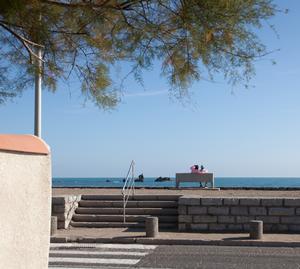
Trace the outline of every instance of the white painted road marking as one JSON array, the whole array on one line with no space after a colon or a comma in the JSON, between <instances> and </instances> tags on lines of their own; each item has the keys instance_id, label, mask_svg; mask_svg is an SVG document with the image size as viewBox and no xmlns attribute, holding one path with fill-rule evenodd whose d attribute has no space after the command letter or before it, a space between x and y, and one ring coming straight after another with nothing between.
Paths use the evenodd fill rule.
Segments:
<instances>
[{"instance_id":1,"label":"white painted road marking","mask_svg":"<svg viewBox=\"0 0 300 269\"><path fill-rule=\"evenodd\" d=\"M50 247L49 264L49 268L53 269L58 268L70 269L91 268L128 268L128 266L136 265L141 259L153 251L157 247L154 245L130 244L93 244L59 243L52 243ZM118 267L108 267L109 265L114 266L120 266Z\"/></svg>"},{"instance_id":2,"label":"white painted road marking","mask_svg":"<svg viewBox=\"0 0 300 269\"><path fill-rule=\"evenodd\" d=\"M129 265L133 265L139 262L140 259L115 259L95 258L89 258L83 257L85 258L65 257L50 257L49 260L50 263L68 263L77 264L75 263L82 264L87 264L91 265L100 264L112 264Z\"/></svg>"},{"instance_id":3,"label":"white painted road marking","mask_svg":"<svg viewBox=\"0 0 300 269\"><path fill-rule=\"evenodd\" d=\"M121 256L121 255L134 256L145 256L149 253L147 252L135 252L129 251L131 252L121 251L94 251L76 250L68 250L62 249L64 250L51 250L50 255L51 256L55 256L52 254L61 254L76 255L80 256L81 255L108 255L112 256L116 255Z\"/></svg>"},{"instance_id":4,"label":"white painted road marking","mask_svg":"<svg viewBox=\"0 0 300 269\"><path fill-rule=\"evenodd\" d=\"M131 268L127 266L125 267L121 267L117 266L119 267L103 266L96 266L98 267L93 267L91 268L100 269L126 269ZM63 269L61 268L66 269L91 269L87 267L64 267L66 266L62 267L61 266L59 267L49 267L52 269ZM163 268L159 267L161 268L139 267L133 267L136 269L173 269L171 268Z\"/></svg>"},{"instance_id":5,"label":"white painted road marking","mask_svg":"<svg viewBox=\"0 0 300 269\"><path fill-rule=\"evenodd\" d=\"M82 248L97 248L116 249L139 249L152 250L156 248L158 246L154 245L150 245L134 244L104 244L106 243L101 244L97 243L93 244L73 243L51 243L51 248L71 247Z\"/></svg>"}]
</instances>

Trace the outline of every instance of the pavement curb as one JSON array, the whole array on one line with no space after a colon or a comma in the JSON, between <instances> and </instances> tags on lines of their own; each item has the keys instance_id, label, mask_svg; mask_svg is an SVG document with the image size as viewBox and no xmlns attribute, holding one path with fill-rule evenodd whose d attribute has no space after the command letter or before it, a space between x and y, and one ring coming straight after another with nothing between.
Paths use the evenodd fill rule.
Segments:
<instances>
[{"instance_id":1,"label":"pavement curb","mask_svg":"<svg viewBox=\"0 0 300 269\"><path fill-rule=\"evenodd\" d=\"M140 244L163 245L199 245L222 246L237 246L260 247L300 247L300 242L269 241L259 240L212 240L190 239L170 239L158 238L136 237L128 237L124 238L120 237L110 238L84 237L76 237L52 236L50 240L51 243L108 243L131 244Z\"/></svg>"}]
</instances>

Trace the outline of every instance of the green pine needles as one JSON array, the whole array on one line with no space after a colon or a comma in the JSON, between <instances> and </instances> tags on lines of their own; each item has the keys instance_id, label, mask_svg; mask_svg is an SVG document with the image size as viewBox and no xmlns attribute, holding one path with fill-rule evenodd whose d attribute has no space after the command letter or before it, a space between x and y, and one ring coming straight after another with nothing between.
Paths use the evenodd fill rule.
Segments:
<instances>
[{"instance_id":1,"label":"green pine needles","mask_svg":"<svg viewBox=\"0 0 300 269\"><path fill-rule=\"evenodd\" d=\"M256 36L256 29L262 27L263 22L269 19L279 11L272 0L121 0L12 0L10 1L0 1L0 53L1 57L0 68L0 100L3 101L21 92L33 83L37 58L36 51L39 46L43 49L43 85L51 91L55 91L59 80L77 79L81 82L83 95L101 108L110 108L115 106L119 99L118 90L111 76L111 69L116 63L124 61L133 63L132 73L137 80L142 80L142 71L151 67L154 61L160 60L162 73L168 80L174 96L182 98L188 93L188 88L194 80L201 80L205 72L212 78L219 72L232 84L248 81L254 73L253 60L268 54L265 47Z\"/></svg>"}]
</instances>

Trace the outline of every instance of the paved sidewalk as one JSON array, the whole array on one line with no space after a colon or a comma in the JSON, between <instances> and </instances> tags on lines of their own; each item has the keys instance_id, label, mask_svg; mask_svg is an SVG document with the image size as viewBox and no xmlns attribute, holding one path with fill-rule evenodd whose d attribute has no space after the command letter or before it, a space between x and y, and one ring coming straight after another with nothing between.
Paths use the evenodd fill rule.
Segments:
<instances>
[{"instance_id":1,"label":"paved sidewalk","mask_svg":"<svg viewBox=\"0 0 300 269\"><path fill-rule=\"evenodd\" d=\"M51 242L60 243L68 242L89 243L132 243L147 244L170 245L208 245L231 246L254 246L277 247L300 247L300 234L264 234L264 238L261 240L253 240L249 239L249 234L229 233L222 234L220 233L185 233L173 231L164 232L160 232L158 238L147 238L144 231L142 229L138 230L123 228L73 228L65 230L58 230L56 234L51 237Z\"/></svg>"},{"instance_id":2,"label":"paved sidewalk","mask_svg":"<svg viewBox=\"0 0 300 269\"><path fill-rule=\"evenodd\" d=\"M166 189L162 188L136 188L136 195L199 195L202 197L274 197L291 198L296 197L300 197L300 189L294 190L296 189L286 190L281 189L275 190L251 189L248 190L244 189L225 189L217 190L198 188L170 188ZM77 195L81 194L100 195L121 195L121 188L52 188L52 196L67 195Z\"/></svg>"}]
</instances>

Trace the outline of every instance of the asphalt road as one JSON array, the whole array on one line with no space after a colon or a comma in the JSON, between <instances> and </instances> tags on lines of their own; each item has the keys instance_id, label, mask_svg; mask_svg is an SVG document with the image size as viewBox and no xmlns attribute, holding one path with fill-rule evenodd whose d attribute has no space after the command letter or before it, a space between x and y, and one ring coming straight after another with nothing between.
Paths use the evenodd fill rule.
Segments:
<instances>
[{"instance_id":1,"label":"asphalt road","mask_svg":"<svg viewBox=\"0 0 300 269\"><path fill-rule=\"evenodd\" d=\"M218 269L236 268L241 269L267 269L271 268L278 269L286 268L291 269L300 269L300 248L275 248L253 247L234 247L200 246L158 246L154 251L142 259L134 268L185 268Z\"/></svg>"}]
</instances>

